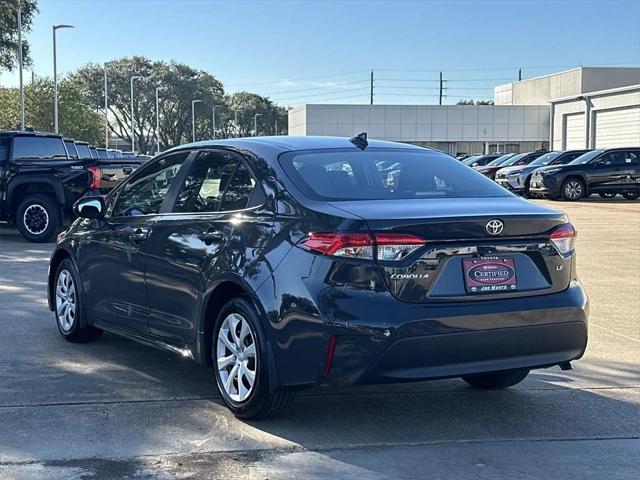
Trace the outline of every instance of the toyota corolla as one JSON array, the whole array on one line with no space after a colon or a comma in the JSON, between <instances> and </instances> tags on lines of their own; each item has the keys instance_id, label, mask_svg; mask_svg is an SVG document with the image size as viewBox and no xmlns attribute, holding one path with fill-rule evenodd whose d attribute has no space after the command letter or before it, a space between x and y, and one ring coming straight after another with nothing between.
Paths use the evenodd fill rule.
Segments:
<instances>
[{"instance_id":1,"label":"toyota corolla","mask_svg":"<svg viewBox=\"0 0 640 480\"><path fill-rule=\"evenodd\" d=\"M479 173L439 152L409 145L369 140L362 134L351 139L323 137L270 137L194 143L171 150L148 162L105 197L82 198L74 207L79 218L60 236L50 263L48 294L59 332L70 342L93 342L106 331L210 365L223 401L237 416L246 418L272 416L287 407L298 390L312 386L385 383L459 377L473 387L498 389L518 384L533 369L557 366L566 369L584 353L587 342L588 299L576 276L575 229L561 212L518 198ZM389 177L389 164L397 174Z\"/></svg>"}]
</instances>

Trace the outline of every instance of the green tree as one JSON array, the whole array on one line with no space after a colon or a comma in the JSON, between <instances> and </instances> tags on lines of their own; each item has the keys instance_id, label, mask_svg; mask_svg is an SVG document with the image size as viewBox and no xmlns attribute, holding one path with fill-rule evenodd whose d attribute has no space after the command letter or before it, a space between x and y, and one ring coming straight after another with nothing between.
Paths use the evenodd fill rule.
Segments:
<instances>
[{"instance_id":1,"label":"green tree","mask_svg":"<svg viewBox=\"0 0 640 480\"><path fill-rule=\"evenodd\" d=\"M462 99L457 102L457 105L494 105L494 104L493 100L472 100Z\"/></svg>"},{"instance_id":2,"label":"green tree","mask_svg":"<svg viewBox=\"0 0 640 480\"><path fill-rule=\"evenodd\" d=\"M59 99L59 131L63 136L94 143L99 142L102 137L103 125L100 115L93 111L76 85L68 80L64 80L58 83ZM53 131L53 95L54 89L52 79L40 79L25 86L25 120L26 126L42 131ZM17 88L2 88L0 92L0 129L19 129L19 105Z\"/></svg>"},{"instance_id":3,"label":"green tree","mask_svg":"<svg viewBox=\"0 0 640 480\"><path fill-rule=\"evenodd\" d=\"M278 106L268 98L255 94L247 92L237 92L226 97L226 102L228 115L227 122L224 127L224 136L238 136L271 135L276 134L275 127L276 119L278 123L278 135L287 131L287 111L282 107ZM258 132L255 131L255 114L259 115L257 120ZM238 112L237 116L238 124L235 123L236 116L234 112Z\"/></svg>"},{"instance_id":4,"label":"green tree","mask_svg":"<svg viewBox=\"0 0 640 480\"><path fill-rule=\"evenodd\" d=\"M131 113L130 80L132 76L141 76L134 82L134 103L135 149L140 152L155 152L156 126L155 95L156 87L160 87L159 136L162 150L191 140L191 100L202 100L196 105L197 121L197 130L200 136L207 123L198 121L206 113L207 122L211 122L211 106L216 105L223 105L223 86L212 74L175 62L153 61L144 57L137 56L109 62L108 68L109 129L122 139L129 142L131 135ZM90 63L69 76L69 80L75 83L85 94L89 100L91 107L104 112L104 66Z\"/></svg>"},{"instance_id":5,"label":"green tree","mask_svg":"<svg viewBox=\"0 0 640 480\"><path fill-rule=\"evenodd\" d=\"M0 71L5 70L13 71L18 65L18 35L17 12L19 5L22 11L22 31L23 61L25 65L30 64L30 46L28 41L25 37L30 30L33 19L38 10L37 5L37 0L0 0Z\"/></svg>"}]
</instances>

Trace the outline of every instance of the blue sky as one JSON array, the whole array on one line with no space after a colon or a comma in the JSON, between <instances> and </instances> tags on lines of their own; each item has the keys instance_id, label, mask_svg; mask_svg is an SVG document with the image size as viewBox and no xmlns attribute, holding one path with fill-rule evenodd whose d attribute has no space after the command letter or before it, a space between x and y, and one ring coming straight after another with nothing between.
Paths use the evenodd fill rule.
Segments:
<instances>
[{"instance_id":1,"label":"blue sky","mask_svg":"<svg viewBox=\"0 0 640 480\"><path fill-rule=\"evenodd\" d=\"M155 59L174 59L211 72L222 81L228 91L244 89L272 97L283 104L316 103L368 103L368 70L375 69L376 103L436 103L438 70L443 70L447 88L445 103L454 103L460 98L491 98L493 86L516 79L519 66L525 78L582 65L621 65L640 66L640 1L448 1L261 1L231 2L176 0L40 0L40 10L30 35L36 75L52 75L51 24L70 23L76 28L58 32L58 70L64 73L88 62L100 62L137 53ZM16 75L2 74L0 84L17 84Z\"/></svg>"}]
</instances>

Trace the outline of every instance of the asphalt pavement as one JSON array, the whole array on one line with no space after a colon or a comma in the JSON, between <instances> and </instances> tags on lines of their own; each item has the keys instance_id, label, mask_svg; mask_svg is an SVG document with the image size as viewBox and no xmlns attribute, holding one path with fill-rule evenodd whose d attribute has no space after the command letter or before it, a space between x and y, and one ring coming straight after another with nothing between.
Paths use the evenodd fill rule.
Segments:
<instances>
[{"instance_id":1,"label":"asphalt pavement","mask_svg":"<svg viewBox=\"0 0 640 480\"><path fill-rule=\"evenodd\" d=\"M53 244L27 244L13 229L0 226L0 479L142 478L147 479L426 479L500 478L505 479L638 479L640 473L640 202L608 201L589 200L577 203L545 202L568 212L578 229L578 271L591 300L590 340L586 355L569 372L554 368L534 372L523 383L506 391L475 392L459 379L410 384L310 390L299 395L292 408L281 417L264 421L238 421L223 407L208 370L193 362L107 334L94 344L69 344L61 338L46 304L46 271Z\"/></svg>"}]
</instances>

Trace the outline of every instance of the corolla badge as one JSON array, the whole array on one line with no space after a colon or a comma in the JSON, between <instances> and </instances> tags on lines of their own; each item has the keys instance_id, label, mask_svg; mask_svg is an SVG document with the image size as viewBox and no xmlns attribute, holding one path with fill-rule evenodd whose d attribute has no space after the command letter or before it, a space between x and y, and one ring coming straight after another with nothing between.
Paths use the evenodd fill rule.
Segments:
<instances>
[{"instance_id":1,"label":"corolla badge","mask_svg":"<svg viewBox=\"0 0 640 480\"><path fill-rule=\"evenodd\" d=\"M498 235L502 233L504 228L504 225L502 221L495 219L488 221L485 227L485 228L488 234L493 235Z\"/></svg>"}]
</instances>

